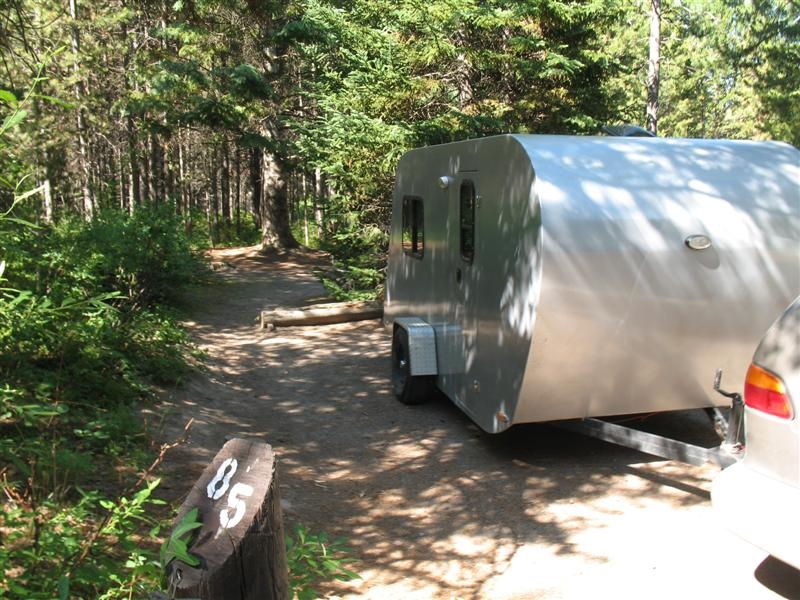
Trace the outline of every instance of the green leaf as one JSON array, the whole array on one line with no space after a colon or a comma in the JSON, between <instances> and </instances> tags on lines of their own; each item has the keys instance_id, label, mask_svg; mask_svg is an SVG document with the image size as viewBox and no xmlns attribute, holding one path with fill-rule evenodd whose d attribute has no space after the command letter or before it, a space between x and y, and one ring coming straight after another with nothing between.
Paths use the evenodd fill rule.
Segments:
<instances>
[{"instance_id":1,"label":"green leaf","mask_svg":"<svg viewBox=\"0 0 800 600\"><path fill-rule=\"evenodd\" d=\"M177 559L192 567L200 565L200 560L196 557L190 554L186 543L180 540L175 542L173 549L174 554Z\"/></svg>"},{"instance_id":2,"label":"green leaf","mask_svg":"<svg viewBox=\"0 0 800 600\"><path fill-rule=\"evenodd\" d=\"M36 187L21 194L15 194L15 202L18 202L27 199L27 198L41 193L44 188L44 184Z\"/></svg>"},{"instance_id":3,"label":"green leaf","mask_svg":"<svg viewBox=\"0 0 800 600\"><path fill-rule=\"evenodd\" d=\"M172 538L180 539L188 532L203 526L202 522L198 518L199 512L197 506L185 514L171 535Z\"/></svg>"},{"instance_id":4,"label":"green leaf","mask_svg":"<svg viewBox=\"0 0 800 600\"><path fill-rule=\"evenodd\" d=\"M11 92L7 90L0 89L0 101L4 102L11 105L15 105L18 101L17 97Z\"/></svg>"},{"instance_id":5,"label":"green leaf","mask_svg":"<svg viewBox=\"0 0 800 600\"><path fill-rule=\"evenodd\" d=\"M196 507L185 514L184 516L175 528L170 536L163 544L161 550L161 562L163 567L166 567L172 560L176 559L181 561L190 566L196 566L200 564L200 560L189 553L188 547L191 542L191 537L186 537L190 532L198 528L202 527L202 521L198 519L199 512Z\"/></svg>"},{"instance_id":6,"label":"green leaf","mask_svg":"<svg viewBox=\"0 0 800 600\"><path fill-rule=\"evenodd\" d=\"M47 101L48 103L56 105L68 109L72 109L76 107L75 103L69 102L52 96L39 94L35 97Z\"/></svg>"},{"instance_id":7,"label":"green leaf","mask_svg":"<svg viewBox=\"0 0 800 600\"><path fill-rule=\"evenodd\" d=\"M4 220L8 222L15 223L26 227L35 228L33 229L40 227L32 222L17 218L13 217L5 217Z\"/></svg>"},{"instance_id":8,"label":"green leaf","mask_svg":"<svg viewBox=\"0 0 800 600\"><path fill-rule=\"evenodd\" d=\"M58 596L59 600L68 600L70 587L70 582L68 577L62 575L58 581Z\"/></svg>"},{"instance_id":9,"label":"green leaf","mask_svg":"<svg viewBox=\"0 0 800 600\"><path fill-rule=\"evenodd\" d=\"M0 126L0 132L3 132L14 127L24 120L27 115L27 110L21 109L16 111L4 119L2 126Z\"/></svg>"}]
</instances>

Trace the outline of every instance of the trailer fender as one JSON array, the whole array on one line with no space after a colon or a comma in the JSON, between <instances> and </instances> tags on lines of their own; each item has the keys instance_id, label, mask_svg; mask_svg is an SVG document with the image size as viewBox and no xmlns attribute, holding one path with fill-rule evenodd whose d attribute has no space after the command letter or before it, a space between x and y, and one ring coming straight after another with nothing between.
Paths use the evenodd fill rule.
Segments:
<instances>
[{"instance_id":1,"label":"trailer fender","mask_svg":"<svg viewBox=\"0 0 800 600\"><path fill-rule=\"evenodd\" d=\"M435 335L433 328L422 320L417 318L401 318L395 320L392 344L392 377L394 392L399 401L408 405L420 404L426 400L434 390L437 371Z\"/></svg>"},{"instance_id":2,"label":"trailer fender","mask_svg":"<svg viewBox=\"0 0 800 600\"><path fill-rule=\"evenodd\" d=\"M435 333L433 327L420 318L414 317L403 317L394 319L395 331L402 328L407 333L408 345L408 356L411 376L434 376L438 374Z\"/></svg>"}]
</instances>

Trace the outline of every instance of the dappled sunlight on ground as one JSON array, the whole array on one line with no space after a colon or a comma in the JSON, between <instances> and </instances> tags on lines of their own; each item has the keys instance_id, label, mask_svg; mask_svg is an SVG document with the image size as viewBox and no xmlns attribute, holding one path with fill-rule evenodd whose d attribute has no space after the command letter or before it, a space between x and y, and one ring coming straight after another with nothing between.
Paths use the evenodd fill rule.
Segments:
<instances>
[{"instance_id":1,"label":"dappled sunlight on ground","mask_svg":"<svg viewBox=\"0 0 800 600\"><path fill-rule=\"evenodd\" d=\"M175 500L183 496L230 435L262 440L275 447L287 531L300 522L313 531L346 538L358 561L353 567L363 580L326 585L328 597L363 598L642 598L723 596L723 588L711 586L723 569L736 569L740 577L727 597L768 598L775 597L751 575L764 555L725 533L713 520L707 494L716 468L700 468L664 461L544 425L520 425L497 437L483 433L448 400L438 396L422 406L407 407L394 400L390 387L390 336L378 321L317 327L260 330L256 319L262 307L298 305L325 292L310 272L321 256L260 257L254 249L218 251L213 259L225 262L215 284L195 293L190 327L197 342L208 354L207 366L181 390L166 393L156 417L164 419L163 439L174 439L189 419L195 419L189 442L169 455L162 489Z\"/></svg>"}]
</instances>

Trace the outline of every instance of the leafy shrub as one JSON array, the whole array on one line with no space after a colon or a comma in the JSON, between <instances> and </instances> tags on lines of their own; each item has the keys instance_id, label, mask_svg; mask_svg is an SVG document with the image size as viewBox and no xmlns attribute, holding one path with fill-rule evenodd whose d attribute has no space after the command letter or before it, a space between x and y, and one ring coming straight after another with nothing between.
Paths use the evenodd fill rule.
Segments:
<instances>
[{"instance_id":1,"label":"leafy shrub","mask_svg":"<svg viewBox=\"0 0 800 600\"><path fill-rule=\"evenodd\" d=\"M298 524L294 530L294 534L286 538L287 558L289 569L290 597L300 600L311 600L318 597L315 588L320 582L335 580L346 581L360 578L358 574L345 567L356 561L349 556L349 550L343 540L328 540L327 533L311 534L305 526Z\"/></svg>"},{"instance_id":2,"label":"leafy shrub","mask_svg":"<svg viewBox=\"0 0 800 600\"><path fill-rule=\"evenodd\" d=\"M148 515L153 506L164 503L151 496L159 481L154 481L144 486L129 498L123 496L113 501L94 491L82 491L75 503L65 503L47 499L34 505L12 495L0 516L0 525L7 534L0 548L0 572L8 575L0 589L0 597L50 600L71 598L102 599L144 598L160 584L162 573L154 543L146 543L147 538L153 538L159 533L159 524ZM149 531L142 539L138 534L143 525Z\"/></svg>"},{"instance_id":3,"label":"leafy shrub","mask_svg":"<svg viewBox=\"0 0 800 600\"><path fill-rule=\"evenodd\" d=\"M35 227L21 219L0 218L4 268L0 285L0 445L4 496L0 572L14 574L0 585L0 598L103 598L142 597L145 583L153 590L161 574L155 555L138 543L152 489L114 503L106 499L107 492L124 485L125 476L117 474L116 466L125 466L120 472L135 472L144 461L145 435L133 402L147 395L149 382L175 383L188 371L189 339L164 304L178 302L185 287L203 274L203 266L191 252L180 222L164 207L150 207L131 217L116 213L104 213L93 223L67 219L53 227Z\"/></svg>"},{"instance_id":4,"label":"leafy shrub","mask_svg":"<svg viewBox=\"0 0 800 600\"><path fill-rule=\"evenodd\" d=\"M334 270L322 274L321 280L329 294L338 300L373 300L382 296L384 287L386 255L388 236L380 229L359 224L357 220L344 219L335 233L331 233L325 240L320 242L320 246L334 256Z\"/></svg>"},{"instance_id":5,"label":"leafy shrub","mask_svg":"<svg viewBox=\"0 0 800 600\"><path fill-rule=\"evenodd\" d=\"M261 242L262 232L255 222L253 216L249 213L241 214L239 220L234 219L228 222L222 221L216 225L214 236L210 236L210 240L212 247L228 247L244 245L248 246L257 244Z\"/></svg>"},{"instance_id":6,"label":"leafy shrub","mask_svg":"<svg viewBox=\"0 0 800 600\"><path fill-rule=\"evenodd\" d=\"M105 210L87 224L72 218L57 225L48 241L43 258L47 266L47 278L51 292L61 296L77 289L89 293L117 293L127 304L126 309L149 308L159 304L174 304L179 301L181 291L188 285L202 278L204 270L200 256L194 253L182 221L175 213L174 206L164 203L139 206L132 216L118 210Z\"/></svg>"},{"instance_id":7,"label":"leafy shrub","mask_svg":"<svg viewBox=\"0 0 800 600\"><path fill-rule=\"evenodd\" d=\"M188 339L161 304L178 302L181 290L202 272L202 265L192 253L181 223L168 205L146 206L131 217L119 212L104 212L91 223L69 218L54 226L34 225L35 210L22 202L38 192L25 181L25 165L16 160L6 134L24 119L25 110L13 94L0 89L0 101L12 109L0 125L0 159L0 180L0 465L0 485L3 495L0 517L0 598L40 599L143 597L157 586L162 574L154 550L148 550L147 538L157 534L147 506L160 503L151 496L157 481L130 495L101 492L124 487L125 473L136 472L144 462L143 428L134 410L134 401L146 394L148 381L175 381L187 368Z\"/></svg>"},{"instance_id":8,"label":"leafy shrub","mask_svg":"<svg viewBox=\"0 0 800 600\"><path fill-rule=\"evenodd\" d=\"M211 222L205 211L195 207L184 219L186 226L187 236L194 248L222 247L228 247L244 245L255 245L261 241L261 231L251 213L247 211L240 213L239 218L234 217L228 222L222 220Z\"/></svg>"}]
</instances>

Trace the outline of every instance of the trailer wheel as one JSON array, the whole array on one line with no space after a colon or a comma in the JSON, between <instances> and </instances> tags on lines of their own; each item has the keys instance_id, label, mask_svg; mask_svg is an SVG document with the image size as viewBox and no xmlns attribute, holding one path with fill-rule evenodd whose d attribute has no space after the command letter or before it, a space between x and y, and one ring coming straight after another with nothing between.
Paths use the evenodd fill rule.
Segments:
<instances>
[{"instance_id":1,"label":"trailer wheel","mask_svg":"<svg viewBox=\"0 0 800 600\"><path fill-rule=\"evenodd\" d=\"M394 333L392 348L392 381L394 393L399 401L408 405L420 404L425 401L432 389L433 377L429 376L411 376L411 366L409 349L408 332L401 327L397 327Z\"/></svg>"}]
</instances>

